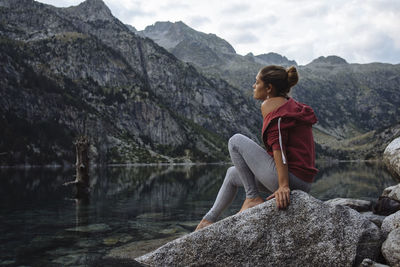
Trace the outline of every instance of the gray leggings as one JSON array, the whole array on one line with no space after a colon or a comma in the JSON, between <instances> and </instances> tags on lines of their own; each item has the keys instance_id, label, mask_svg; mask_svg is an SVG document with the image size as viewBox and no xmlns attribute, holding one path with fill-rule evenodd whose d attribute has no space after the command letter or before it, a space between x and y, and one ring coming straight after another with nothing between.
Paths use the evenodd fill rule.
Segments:
<instances>
[{"instance_id":1,"label":"gray leggings","mask_svg":"<svg viewBox=\"0 0 400 267\"><path fill-rule=\"evenodd\" d=\"M246 198L254 198L259 196L259 191L273 193L279 188L278 177L274 159L265 150L252 140L241 134L234 134L229 140L228 147L231 159L234 165L228 169L223 183L220 189L215 202L212 208L203 218L214 223L221 213L231 204L235 197L239 186L245 188ZM291 190L298 189L307 192L311 189L311 184L304 181L289 172L289 185Z\"/></svg>"}]
</instances>

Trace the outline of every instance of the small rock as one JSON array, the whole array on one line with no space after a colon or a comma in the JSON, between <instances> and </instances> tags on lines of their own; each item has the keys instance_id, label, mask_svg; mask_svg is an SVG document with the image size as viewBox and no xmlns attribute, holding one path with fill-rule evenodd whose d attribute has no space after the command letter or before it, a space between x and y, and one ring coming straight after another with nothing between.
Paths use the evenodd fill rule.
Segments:
<instances>
[{"instance_id":1,"label":"small rock","mask_svg":"<svg viewBox=\"0 0 400 267\"><path fill-rule=\"evenodd\" d=\"M389 234L392 230L399 228L400 228L400 211L388 216L383 220L381 228L383 234L385 235Z\"/></svg>"},{"instance_id":2,"label":"small rock","mask_svg":"<svg viewBox=\"0 0 400 267\"><path fill-rule=\"evenodd\" d=\"M363 212L359 213L361 214L369 220L375 224L379 227L381 227L382 224L384 219L387 217L385 216L379 215L372 213L374 212L369 211L367 212Z\"/></svg>"},{"instance_id":3,"label":"small rock","mask_svg":"<svg viewBox=\"0 0 400 267\"><path fill-rule=\"evenodd\" d=\"M368 258L367 258L365 259L364 259L362 263L361 263L359 267L389 267L388 265L384 265L384 264L377 263Z\"/></svg>"},{"instance_id":4,"label":"small rock","mask_svg":"<svg viewBox=\"0 0 400 267\"><path fill-rule=\"evenodd\" d=\"M165 238L148 240L136 241L113 249L108 253L107 257L118 258L130 258L132 259L149 252L183 235L181 233L180 235L176 235Z\"/></svg>"},{"instance_id":5,"label":"small rock","mask_svg":"<svg viewBox=\"0 0 400 267\"><path fill-rule=\"evenodd\" d=\"M194 231L199 223L199 220L195 221L193 221L181 222L177 224L179 226L186 230L191 232Z\"/></svg>"},{"instance_id":6,"label":"small rock","mask_svg":"<svg viewBox=\"0 0 400 267\"><path fill-rule=\"evenodd\" d=\"M136 219L148 219L161 218L165 215L162 213L143 213L145 214L141 214L136 217Z\"/></svg>"},{"instance_id":7,"label":"small rock","mask_svg":"<svg viewBox=\"0 0 400 267\"><path fill-rule=\"evenodd\" d=\"M106 238L103 239L103 244L108 245L114 245L120 242L121 243L125 243L133 239L133 237L129 235L125 234L122 234L118 235Z\"/></svg>"},{"instance_id":8,"label":"small rock","mask_svg":"<svg viewBox=\"0 0 400 267\"><path fill-rule=\"evenodd\" d=\"M86 258L86 253L82 253L84 254L73 254L62 256L53 260L52 262L59 264L62 266L75 266L78 264L82 264L85 262Z\"/></svg>"},{"instance_id":9,"label":"small rock","mask_svg":"<svg viewBox=\"0 0 400 267\"><path fill-rule=\"evenodd\" d=\"M107 238L103 239L103 244L108 245L114 245L119 242L118 238L112 237Z\"/></svg>"},{"instance_id":10,"label":"small rock","mask_svg":"<svg viewBox=\"0 0 400 267\"><path fill-rule=\"evenodd\" d=\"M387 262L393 267L399 267L400 265L400 228L398 228L392 231L391 231L382 246L382 253Z\"/></svg>"},{"instance_id":11,"label":"small rock","mask_svg":"<svg viewBox=\"0 0 400 267\"><path fill-rule=\"evenodd\" d=\"M400 202L392 199L388 197L382 196L380 196L376 204L372 207L373 213L381 215L387 216L396 212L400 210Z\"/></svg>"},{"instance_id":12,"label":"small rock","mask_svg":"<svg viewBox=\"0 0 400 267\"><path fill-rule=\"evenodd\" d=\"M388 169L394 176L399 178L400 176L400 137L399 137L395 139L386 147L386 148L383 155L383 160L386 165Z\"/></svg>"},{"instance_id":13,"label":"small rock","mask_svg":"<svg viewBox=\"0 0 400 267\"><path fill-rule=\"evenodd\" d=\"M391 186L387 188L385 188L382 194L382 196L391 198L391 199L395 200L400 201L400 184L396 184L398 185Z\"/></svg>"},{"instance_id":14,"label":"small rock","mask_svg":"<svg viewBox=\"0 0 400 267\"><path fill-rule=\"evenodd\" d=\"M178 232L178 229L176 228L167 228L169 229L164 229L160 231L160 233L169 235L170 234L174 234Z\"/></svg>"},{"instance_id":15,"label":"small rock","mask_svg":"<svg viewBox=\"0 0 400 267\"><path fill-rule=\"evenodd\" d=\"M16 262L15 260L7 260L3 261L0 261L0 265L5 266L9 265L12 266L10 265L14 266Z\"/></svg>"},{"instance_id":16,"label":"small rock","mask_svg":"<svg viewBox=\"0 0 400 267\"><path fill-rule=\"evenodd\" d=\"M83 226L79 226L71 228L66 229L66 231L84 232L90 233L93 232L105 232L111 230L111 228L106 224L90 224L92 225Z\"/></svg>"},{"instance_id":17,"label":"small rock","mask_svg":"<svg viewBox=\"0 0 400 267\"><path fill-rule=\"evenodd\" d=\"M103 257L105 258L98 259L92 262L87 266L92 267L102 267L106 266L131 267L143 267L145 266L136 261L132 259L113 258L107 257Z\"/></svg>"},{"instance_id":18,"label":"small rock","mask_svg":"<svg viewBox=\"0 0 400 267\"><path fill-rule=\"evenodd\" d=\"M360 212L365 211L370 211L371 209L371 201L361 200L357 199L345 198L337 198L333 199L325 201L326 204L333 205L340 205L347 206L355 210Z\"/></svg>"},{"instance_id":19,"label":"small rock","mask_svg":"<svg viewBox=\"0 0 400 267\"><path fill-rule=\"evenodd\" d=\"M79 240L75 245L76 247L85 248L96 247L98 244L99 243L93 240Z\"/></svg>"}]
</instances>

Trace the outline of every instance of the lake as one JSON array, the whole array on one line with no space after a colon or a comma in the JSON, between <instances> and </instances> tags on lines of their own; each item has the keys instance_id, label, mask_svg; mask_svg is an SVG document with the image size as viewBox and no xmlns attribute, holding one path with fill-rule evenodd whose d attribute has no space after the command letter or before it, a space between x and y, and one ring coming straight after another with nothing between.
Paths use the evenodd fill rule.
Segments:
<instances>
[{"instance_id":1,"label":"lake","mask_svg":"<svg viewBox=\"0 0 400 267\"><path fill-rule=\"evenodd\" d=\"M128 166L97 168L91 169L91 195L89 201L73 200L71 190L61 184L74 180L74 169L52 168L0 168L0 266L82 266L105 255L118 255L121 251L128 250L134 255L138 256L150 251L171 240L193 231L200 220L212 205L224 178L226 170L230 165L168 165L164 166ZM317 167L320 171L317 176L310 193L314 197L323 200L340 197L376 200L384 188L399 183L389 175L381 163L361 162L340 162L333 164L318 162ZM235 214L240 208L245 196L244 190L240 189L234 202L221 218Z\"/></svg>"}]
</instances>

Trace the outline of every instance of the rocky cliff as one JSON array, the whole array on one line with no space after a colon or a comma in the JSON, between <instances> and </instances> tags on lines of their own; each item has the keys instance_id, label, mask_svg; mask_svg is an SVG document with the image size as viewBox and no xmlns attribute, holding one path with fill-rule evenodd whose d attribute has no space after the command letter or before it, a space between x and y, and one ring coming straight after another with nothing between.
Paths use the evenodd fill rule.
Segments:
<instances>
[{"instance_id":1,"label":"rocky cliff","mask_svg":"<svg viewBox=\"0 0 400 267\"><path fill-rule=\"evenodd\" d=\"M73 162L73 151L72 140L79 134L86 133L92 138L93 154L97 161L107 163L178 161L216 161L227 158L226 141L234 132L242 132L257 140L261 119L258 108L239 91L221 79L205 77L190 65L184 63L149 39L138 36L129 28L114 17L102 0L88 0L77 6L68 8L57 8L29 0L0 0L0 57L2 63L0 67L0 123L2 130L0 134L0 162L7 165L21 163L35 164Z\"/></svg>"}]
</instances>

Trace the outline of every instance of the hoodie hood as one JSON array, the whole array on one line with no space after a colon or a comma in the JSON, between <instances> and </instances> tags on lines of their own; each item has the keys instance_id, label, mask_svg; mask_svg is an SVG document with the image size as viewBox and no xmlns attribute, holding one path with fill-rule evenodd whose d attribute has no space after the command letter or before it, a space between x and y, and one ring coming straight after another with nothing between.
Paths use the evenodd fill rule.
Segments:
<instances>
[{"instance_id":1,"label":"hoodie hood","mask_svg":"<svg viewBox=\"0 0 400 267\"><path fill-rule=\"evenodd\" d=\"M276 119L282 118L282 122L280 126L281 129L285 129L288 128L293 127L297 124L315 124L317 121L317 119L312 108L305 104L296 101L292 98L288 98L290 99L285 103L273 111L266 115L263 122L263 126L262 133L266 132L265 131L271 123L273 121Z\"/></svg>"}]
</instances>

